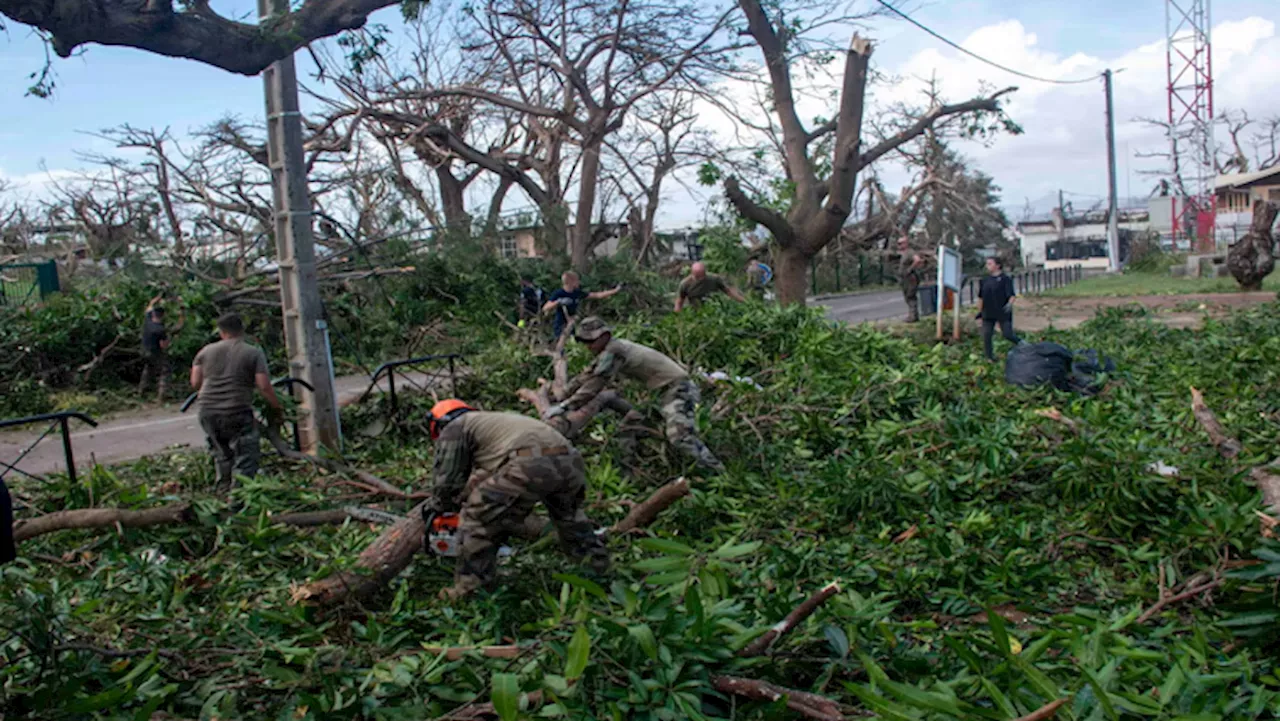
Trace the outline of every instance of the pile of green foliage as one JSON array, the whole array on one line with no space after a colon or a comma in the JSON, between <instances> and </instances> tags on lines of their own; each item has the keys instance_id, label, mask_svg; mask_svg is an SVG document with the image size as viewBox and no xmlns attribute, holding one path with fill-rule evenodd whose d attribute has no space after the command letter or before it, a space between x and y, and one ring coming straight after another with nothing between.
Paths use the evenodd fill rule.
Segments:
<instances>
[{"instance_id":1,"label":"pile of green foliage","mask_svg":"<svg viewBox=\"0 0 1280 721\"><path fill-rule=\"evenodd\" d=\"M0 419L70 408L96 413L136 400L130 390L142 374L141 335L144 310L151 298L164 293L170 328L179 322L179 301L187 317L182 331L173 335L170 351L178 387L198 349L216 338L216 318L230 309L244 316L248 337L266 350L274 372L284 374L286 363L280 311L271 292L256 296L253 304L220 302L227 288L191 278L148 277L123 274L109 279L83 283L36 306L0 306ZM527 261L523 266L498 259L489 253L414 254L409 247L389 246L378 259L379 265L414 268L406 274L355 280L322 286L337 374L368 373L384 361L432 354L475 351L507 336L502 319L514 322L520 272L528 272L549 292L560 285L558 270L540 261ZM625 284L628 292L601 307L665 308L670 282L613 260L601 262L583 284L591 290ZM111 351L95 364L95 358L109 347Z\"/></svg>"},{"instance_id":2,"label":"pile of green foliage","mask_svg":"<svg viewBox=\"0 0 1280 721\"><path fill-rule=\"evenodd\" d=\"M279 464L235 492L236 510L207 496L211 471L199 456L144 461L116 472L97 471L77 485L19 483L20 516L89 505L146 507L181 498L194 500L199 524L108 533L65 532L28 541L0 584L4 709L33 718L149 718L156 711L191 719L430 719L470 702L492 702L502 718L757 719L788 717L784 702L761 704L720 695L712 687L718 673L755 678L833 698L854 715L897 719L1016 718L1062 698L1061 719L1270 718L1280 712L1276 641L1280 545L1258 539L1259 495L1240 471L1274 457L1280 404L1280 306L1266 306L1194 330L1173 329L1116 311L1052 338L1073 347L1094 347L1115 358L1120 369L1096 398L1008 387L974 344L929 347L870 328L836 328L810 310L716 303L688 314L620 318L619 334L654 346L693 366L753 381L705 383L700 432L730 468L724 476L695 481L693 494L664 513L642 538L611 538L615 569L594 579L547 546L518 543L497 590L451 606L434 595L451 577L451 563L423 555L376 599L327 612L290 603L296 585L347 568L378 531L360 523L307 529L271 525L268 513L339 506L350 488L325 483L308 468ZM608 524L682 468L658 440L642 445L643 469L628 473L615 464L608 419L579 440L589 466L588 513ZM349 439L354 463L407 486L429 484L430 448L420 421L429 398L403 406L398 426L377 437ZM511 391L550 373L547 359L505 342L472 356L463 395L491 409L519 407ZM843 589L763 658L738 659L737 650L831 580ZM1246 451L1232 463L1220 458L1189 413L1189 385L1197 386ZM1235 574L1213 593L1214 606L1189 598L1140 623L1159 593L1204 570ZM516 659L449 658L425 647L514 643L524 648ZM347 429L368 427L382 410L371 405L343 419ZM633 384L625 392L653 416L655 399ZM1074 426L1036 413L1053 406ZM522 704L523 693L541 691L542 705ZM1175 477L1157 473L1155 462L1178 468Z\"/></svg>"}]
</instances>

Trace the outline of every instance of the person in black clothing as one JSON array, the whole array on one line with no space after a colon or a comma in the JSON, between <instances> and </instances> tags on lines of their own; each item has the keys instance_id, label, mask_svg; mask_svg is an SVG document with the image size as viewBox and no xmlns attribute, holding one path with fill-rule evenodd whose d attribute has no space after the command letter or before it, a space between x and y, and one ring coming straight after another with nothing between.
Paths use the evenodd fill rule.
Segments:
<instances>
[{"instance_id":1,"label":"person in black clothing","mask_svg":"<svg viewBox=\"0 0 1280 721\"><path fill-rule=\"evenodd\" d=\"M608 298L616 294L621 290L621 286L605 291L588 292L581 288L578 274L573 271L566 271L562 276L562 287L553 292L543 307L543 311L555 310L553 325L554 339L559 340L570 317L576 315L580 301L587 299L595 300Z\"/></svg>"},{"instance_id":2,"label":"person in black clothing","mask_svg":"<svg viewBox=\"0 0 1280 721\"><path fill-rule=\"evenodd\" d=\"M16 560L16 550L13 535L13 517L11 497L6 485L0 479L0 564L5 564Z\"/></svg>"},{"instance_id":3,"label":"person in black clothing","mask_svg":"<svg viewBox=\"0 0 1280 721\"><path fill-rule=\"evenodd\" d=\"M521 285L517 303L517 319L522 324L538 317L546 300L545 293L543 289L534 284L532 274L522 274L520 281Z\"/></svg>"},{"instance_id":4,"label":"person in black clothing","mask_svg":"<svg viewBox=\"0 0 1280 721\"><path fill-rule=\"evenodd\" d=\"M164 308L159 304L163 296L157 296L151 300L144 312L144 320L142 332L142 350L144 366L138 389L139 395L144 393L152 377L156 378L158 403L164 401L171 369L167 351L170 344L169 332L165 324L166 314Z\"/></svg>"},{"instance_id":5,"label":"person in black clothing","mask_svg":"<svg viewBox=\"0 0 1280 721\"><path fill-rule=\"evenodd\" d=\"M990 361L994 361L993 346L993 337L995 326L999 324L1003 337L1015 345L1021 342L1013 330L1012 307L1016 294L1012 278L1004 273L1002 260L992 257L987 259L986 264L989 275L982 279L979 289L979 312L977 317L982 321L982 334L985 357Z\"/></svg>"}]
</instances>

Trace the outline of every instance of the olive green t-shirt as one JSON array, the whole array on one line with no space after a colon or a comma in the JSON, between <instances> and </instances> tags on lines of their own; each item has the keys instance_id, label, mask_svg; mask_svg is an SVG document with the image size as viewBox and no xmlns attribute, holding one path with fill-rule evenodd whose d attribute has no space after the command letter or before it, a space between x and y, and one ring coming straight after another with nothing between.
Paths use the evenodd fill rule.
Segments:
<instances>
[{"instance_id":1,"label":"olive green t-shirt","mask_svg":"<svg viewBox=\"0 0 1280 721\"><path fill-rule=\"evenodd\" d=\"M606 346L605 351L597 358L597 365L610 365L609 370L645 384L650 389L664 388L673 383L688 378L688 373L683 367L664 354L656 350L634 342L613 338Z\"/></svg>"},{"instance_id":2,"label":"olive green t-shirt","mask_svg":"<svg viewBox=\"0 0 1280 721\"><path fill-rule=\"evenodd\" d=\"M473 411L467 413L446 427L446 431L456 425L460 427L465 443L472 448L472 459L475 466L491 472L495 470L504 463L512 451L528 448L567 447L571 445L567 439L542 421L515 413Z\"/></svg>"},{"instance_id":3,"label":"olive green t-shirt","mask_svg":"<svg viewBox=\"0 0 1280 721\"><path fill-rule=\"evenodd\" d=\"M233 413L251 410L256 374L268 372L266 357L261 349L246 342L241 338L232 338L207 345L199 351L192 364L203 369L203 380L199 393L200 413Z\"/></svg>"},{"instance_id":4,"label":"olive green t-shirt","mask_svg":"<svg viewBox=\"0 0 1280 721\"><path fill-rule=\"evenodd\" d=\"M719 292L727 292L728 286L721 276L708 274L700 279L696 279L692 276L687 276L680 284L678 292L680 296L688 300L695 305L700 303L709 296Z\"/></svg>"}]
</instances>

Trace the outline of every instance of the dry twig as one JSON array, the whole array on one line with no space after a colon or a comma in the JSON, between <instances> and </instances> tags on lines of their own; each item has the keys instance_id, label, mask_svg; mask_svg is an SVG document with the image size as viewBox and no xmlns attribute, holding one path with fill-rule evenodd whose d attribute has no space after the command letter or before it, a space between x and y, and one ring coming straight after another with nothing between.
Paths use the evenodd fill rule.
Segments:
<instances>
[{"instance_id":1,"label":"dry twig","mask_svg":"<svg viewBox=\"0 0 1280 721\"><path fill-rule=\"evenodd\" d=\"M831 597L839 593L840 589L838 582L832 582L815 593L798 606L779 623L738 652L738 656L745 658L762 655L780 638L805 620Z\"/></svg>"}]
</instances>

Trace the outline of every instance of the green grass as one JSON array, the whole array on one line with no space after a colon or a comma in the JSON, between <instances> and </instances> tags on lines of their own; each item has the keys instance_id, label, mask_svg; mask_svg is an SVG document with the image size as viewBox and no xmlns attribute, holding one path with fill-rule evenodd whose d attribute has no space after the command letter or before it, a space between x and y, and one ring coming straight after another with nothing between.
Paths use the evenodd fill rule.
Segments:
<instances>
[{"instance_id":1,"label":"green grass","mask_svg":"<svg viewBox=\"0 0 1280 721\"><path fill-rule=\"evenodd\" d=\"M1240 292L1239 286L1233 277L1215 278L1176 278L1164 273L1126 273L1115 275L1101 275L1046 292L1042 295L1062 297L1105 296L1113 297L1145 295L1170 295L1206 293ZM1264 280L1263 290L1280 291L1280 272L1274 272Z\"/></svg>"}]
</instances>

